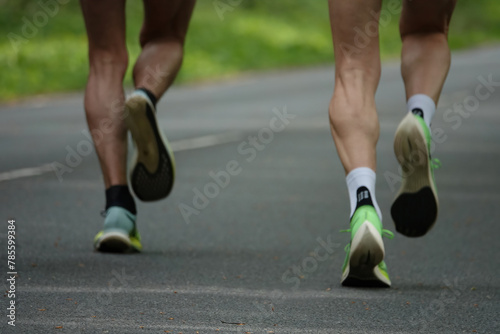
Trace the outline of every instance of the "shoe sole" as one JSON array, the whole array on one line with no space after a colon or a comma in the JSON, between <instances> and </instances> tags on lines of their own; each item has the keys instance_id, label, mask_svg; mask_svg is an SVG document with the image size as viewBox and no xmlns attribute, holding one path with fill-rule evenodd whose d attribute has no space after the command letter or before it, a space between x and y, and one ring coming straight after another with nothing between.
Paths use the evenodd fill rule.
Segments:
<instances>
[{"instance_id":1,"label":"shoe sole","mask_svg":"<svg viewBox=\"0 0 500 334\"><path fill-rule=\"evenodd\" d=\"M384 260L385 252L383 242L379 232L369 221L365 221L359 228L351 243L349 257L347 266L343 274L341 283L345 286L370 287L390 287L391 283L389 279L383 275L378 265Z\"/></svg>"},{"instance_id":2,"label":"shoe sole","mask_svg":"<svg viewBox=\"0 0 500 334\"><path fill-rule=\"evenodd\" d=\"M134 144L134 154L132 160L132 166L130 170L129 177L130 183L133 191L138 198L143 201L154 201L162 199L168 196L172 189L175 177L175 162L172 150L169 146L168 141L163 135L159 127L153 111L154 109L142 95L132 95L127 101L125 106L126 114L125 121L127 126L131 133ZM148 103L150 108L147 107Z\"/></svg>"},{"instance_id":3,"label":"shoe sole","mask_svg":"<svg viewBox=\"0 0 500 334\"><path fill-rule=\"evenodd\" d=\"M128 235L122 232L118 231L108 231L103 233L95 243L95 249L100 252L119 253L130 253L139 252L139 250L133 246Z\"/></svg>"},{"instance_id":4,"label":"shoe sole","mask_svg":"<svg viewBox=\"0 0 500 334\"><path fill-rule=\"evenodd\" d=\"M396 130L394 145L394 151L397 159L402 168L402 184L391 208L391 214L397 231L402 234L409 237L419 237L424 235L432 228L436 221L438 213L438 199L436 190L434 184L430 164L429 153L424 133L420 123L413 114L408 113Z\"/></svg>"}]
</instances>

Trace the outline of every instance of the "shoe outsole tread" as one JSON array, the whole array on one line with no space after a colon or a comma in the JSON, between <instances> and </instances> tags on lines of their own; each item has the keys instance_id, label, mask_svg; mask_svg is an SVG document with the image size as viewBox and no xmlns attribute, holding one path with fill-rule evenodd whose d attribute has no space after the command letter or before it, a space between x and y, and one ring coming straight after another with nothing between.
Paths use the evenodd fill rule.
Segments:
<instances>
[{"instance_id":1,"label":"shoe outsole tread","mask_svg":"<svg viewBox=\"0 0 500 334\"><path fill-rule=\"evenodd\" d=\"M342 286L365 287L390 287L391 283L389 278L384 275L378 265L383 261L385 253L383 242L380 233L369 221L365 221L359 228L351 242L348 257L348 264L344 270L341 282Z\"/></svg>"},{"instance_id":2,"label":"shoe outsole tread","mask_svg":"<svg viewBox=\"0 0 500 334\"><path fill-rule=\"evenodd\" d=\"M427 126L420 122L415 115L409 113L398 126L394 141L394 151L397 159L402 168L402 184L391 207L391 215L398 232L409 237L419 237L425 235L434 225L437 219L439 206L436 187L434 183L430 158L429 150L425 134L421 126Z\"/></svg>"},{"instance_id":3,"label":"shoe outsole tread","mask_svg":"<svg viewBox=\"0 0 500 334\"><path fill-rule=\"evenodd\" d=\"M397 231L405 236L414 237L419 237L425 235L432 227L435 223L438 209L434 195L430 187L425 187L414 193L403 193L398 196L391 207L391 215L393 218L395 225ZM422 208L427 208L424 210L420 209Z\"/></svg>"},{"instance_id":4,"label":"shoe outsole tread","mask_svg":"<svg viewBox=\"0 0 500 334\"><path fill-rule=\"evenodd\" d=\"M130 237L123 233L118 231L110 231L104 232L104 231L96 236L95 247L96 251L100 252L111 253L135 253L141 250L135 247L131 241Z\"/></svg>"},{"instance_id":5,"label":"shoe outsole tread","mask_svg":"<svg viewBox=\"0 0 500 334\"><path fill-rule=\"evenodd\" d=\"M175 176L175 162L173 154L169 147L167 139L163 136L159 128L152 108L142 95L137 95L129 98L126 104L126 116L125 121L131 133L134 144L135 150L129 175L131 187L136 196L143 201L154 201L162 199L168 196L173 187Z\"/></svg>"}]
</instances>

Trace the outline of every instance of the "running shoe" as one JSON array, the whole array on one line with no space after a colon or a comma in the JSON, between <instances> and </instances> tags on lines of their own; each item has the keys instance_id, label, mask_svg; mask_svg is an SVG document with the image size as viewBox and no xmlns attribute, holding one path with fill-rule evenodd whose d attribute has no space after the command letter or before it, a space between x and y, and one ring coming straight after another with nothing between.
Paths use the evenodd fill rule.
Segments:
<instances>
[{"instance_id":1,"label":"running shoe","mask_svg":"<svg viewBox=\"0 0 500 334\"><path fill-rule=\"evenodd\" d=\"M134 152L129 171L129 177L131 186L133 191L138 198L143 201L154 201L159 200L168 196L174 184L175 172L175 163L173 153L169 146L168 142L158 125L155 115L156 111L154 106L150 101L146 94L140 91L136 91L127 99L125 107L125 121L127 126L131 133L134 145Z\"/></svg>"},{"instance_id":2,"label":"running shoe","mask_svg":"<svg viewBox=\"0 0 500 334\"><path fill-rule=\"evenodd\" d=\"M439 160L432 160L430 155L431 135L429 128L419 113L419 108L408 113L397 128L394 143L394 151L397 159L402 168L402 184L391 208L391 214L397 231L408 237L417 237L425 235L433 226L437 220L439 204L437 190L434 178L434 169L440 166Z\"/></svg>"},{"instance_id":3,"label":"running shoe","mask_svg":"<svg viewBox=\"0 0 500 334\"><path fill-rule=\"evenodd\" d=\"M131 213L122 207L112 206L106 211L105 215L104 228L96 236L94 240L94 246L97 251L104 252L124 253L133 252L139 252L142 248L140 237L135 224L136 216Z\"/></svg>"},{"instance_id":4,"label":"running shoe","mask_svg":"<svg viewBox=\"0 0 500 334\"><path fill-rule=\"evenodd\" d=\"M393 239L393 233L383 228L377 213L374 207L370 205L364 205L357 208L351 220L350 229L342 231L351 233L351 242L345 247L346 256L342 270L342 278L341 283L345 286L372 287L391 287L391 282L387 270L386 264L383 260L385 255L384 245L382 239L382 235Z\"/></svg>"}]
</instances>

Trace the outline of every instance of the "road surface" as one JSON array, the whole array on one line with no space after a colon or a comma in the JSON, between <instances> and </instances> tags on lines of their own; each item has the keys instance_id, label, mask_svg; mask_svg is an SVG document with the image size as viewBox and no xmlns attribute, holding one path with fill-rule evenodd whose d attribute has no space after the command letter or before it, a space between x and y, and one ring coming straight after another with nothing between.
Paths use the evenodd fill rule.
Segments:
<instances>
[{"instance_id":1,"label":"road surface","mask_svg":"<svg viewBox=\"0 0 500 334\"><path fill-rule=\"evenodd\" d=\"M226 82L173 88L159 104L159 123L176 149L177 175L174 191L167 200L151 204L138 203L138 226L143 238L144 251L136 256L94 253L91 240L101 227L104 193L96 156L88 141L81 93L58 97L50 96L0 108L0 220L0 258L5 291L15 282L15 299L3 294L0 333L424 333L498 333L500 302L499 222L500 184L500 47L491 47L456 53L433 124L435 139L433 156L440 159L443 167L435 173L440 197L439 219L433 230L424 238L410 239L398 234L393 240L386 240L386 261L393 284L391 289L342 288L339 279L349 235L338 231L348 227L348 200L344 174L330 136L327 109L333 86L333 66L252 75ZM393 133L405 113L404 91L397 61L384 64L377 102L382 131L378 145L377 197L383 213L385 227L394 230L389 210L399 183L399 170L392 148ZM7 282L7 239L9 219L15 219L15 278ZM8 325L10 300L15 300L15 327Z\"/></svg>"}]
</instances>

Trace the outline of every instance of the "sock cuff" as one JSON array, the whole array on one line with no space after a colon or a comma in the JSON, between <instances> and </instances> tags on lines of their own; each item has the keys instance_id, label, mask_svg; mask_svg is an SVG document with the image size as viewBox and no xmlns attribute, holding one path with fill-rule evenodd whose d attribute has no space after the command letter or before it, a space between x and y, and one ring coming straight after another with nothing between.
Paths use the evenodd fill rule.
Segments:
<instances>
[{"instance_id":1,"label":"sock cuff","mask_svg":"<svg viewBox=\"0 0 500 334\"><path fill-rule=\"evenodd\" d=\"M430 131L431 122L436 110L436 105L434 101L428 96L424 94L415 94L408 99L407 106L409 112L413 112L413 110L418 109L424 114L416 113L422 116Z\"/></svg>"},{"instance_id":2,"label":"sock cuff","mask_svg":"<svg viewBox=\"0 0 500 334\"><path fill-rule=\"evenodd\" d=\"M376 176L376 175L375 171L370 168L366 167L360 167L353 169L346 177L346 182L348 186L354 182L360 176L365 176L369 177L373 179L375 184Z\"/></svg>"},{"instance_id":3,"label":"sock cuff","mask_svg":"<svg viewBox=\"0 0 500 334\"><path fill-rule=\"evenodd\" d=\"M433 99L427 95L423 94L415 94L408 99L407 103L408 111L410 111L416 108L419 108L424 110L434 110L436 109L436 105Z\"/></svg>"},{"instance_id":4,"label":"sock cuff","mask_svg":"<svg viewBox=\"0 0 500 334\"><path fill-rule=\"evenodd\" d=\"M114 185L106 189L105 193L106 199L106 205L105 210L107 211L110 207L114 206L118 206L123 208L127 210L136 216L137 212L135 202L129 190L128 185Z\"/></svg>"},{"instance_id":5,"label":"sock cuff","mask_svg":"<svg viewBox=\"0 0 500 334\"><path fill-rule=\"evenodd\" d=\"M373 205L381 221L382 219L382 214L378 205L375 195L376 177L376 173L373 169L366 167L361 167L353 169L346 177L346 181L350 200L351 211L350 216L351 219L355 211L358 206L358 191L362 191L365 189L367 190L367 194L366 198L371 200L363 202L364 203ZM365 196L363 192L363 199Z\"/></svg>"}]
</instances>

